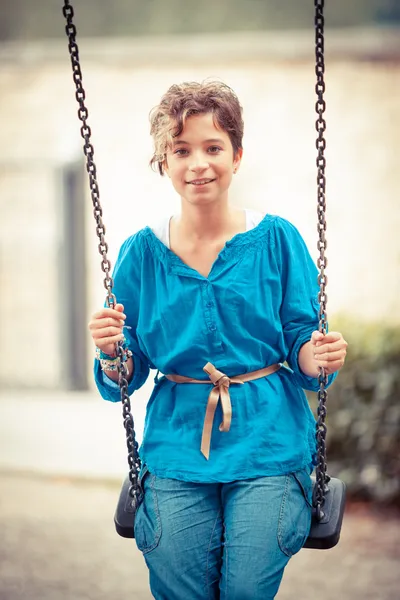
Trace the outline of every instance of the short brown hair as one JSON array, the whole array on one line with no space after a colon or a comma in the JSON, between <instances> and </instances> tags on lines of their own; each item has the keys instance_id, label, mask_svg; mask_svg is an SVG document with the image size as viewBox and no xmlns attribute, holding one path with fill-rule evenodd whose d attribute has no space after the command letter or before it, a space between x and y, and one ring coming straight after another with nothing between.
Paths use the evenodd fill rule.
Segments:
<instances>
[{"instance_id":1,"label":"short brown hair","mask_svg":"<svg viewBox=\"0 0 400 600\"><path fill-rule=\"evenodd\" d=\"M154 168L158 167L159 173L163 176L167 149L172 143L173 138L179 136L182 132L187 118L197 114L212 113L217 126L228 134L233 147L234 157L242 147L243 127L242 108L236 95L230 87L220 81L206 81L202 83L192 82L172 85L162 97L159 105L153 108L150 114L151 132L154 142L154 154L149 164Z\"/></svg>"}]
</instances>

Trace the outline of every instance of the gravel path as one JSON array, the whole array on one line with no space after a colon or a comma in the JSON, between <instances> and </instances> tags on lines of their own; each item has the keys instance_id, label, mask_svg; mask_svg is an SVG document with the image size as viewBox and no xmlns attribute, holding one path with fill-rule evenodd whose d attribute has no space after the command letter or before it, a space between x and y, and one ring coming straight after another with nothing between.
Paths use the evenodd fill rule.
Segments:
<instances>
[{"instance_id":1,"label":"gravel path","mask_svg":"<svg viewBox=\"0 0 400 600\"><path fill-rule=\"evenodd\" d=\"M144 562L133 541L121 539L114 531L113 515L118 492L117 488L90 483L79 483L63 480L20 477L3 473L0 477L0 600L109 600L131 598L135 600L151 600ZM302 550L289 564L277 599L368 600L397 600L400 596L400 519L393 514L378 515L364 508L349 511L345 517L342 539L337 547L329 551Z\"/></svg>"}]
</instances>

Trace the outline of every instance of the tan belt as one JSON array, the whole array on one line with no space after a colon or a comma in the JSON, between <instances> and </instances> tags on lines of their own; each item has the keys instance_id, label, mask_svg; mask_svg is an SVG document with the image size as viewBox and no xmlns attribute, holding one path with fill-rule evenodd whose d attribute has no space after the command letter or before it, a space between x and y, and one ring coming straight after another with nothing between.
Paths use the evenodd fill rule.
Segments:
<instances>
[{"instance_id":1,"label":"tan belt","mask_svg":"<svg viewBox=\"0 0 400 600\"><path fill-rule=\"evenodd\" d=\"M201 452L208 461L210 451L211 435L216 408L220 398L223 417L223 421L218 428L222 432L228 432L230 428L232 415L232 410L229 389L230 384L241 384L268 376L276 372L281 368L281 364L274 364L268 367L238 376L230 378L222 372L217 370L213 364L207 363L203 369L208 375L214 386L209 395L207 405L202 435L201 446ZM169 380L176 383L187 383L210 384L210 381L193 379L192 378L178 375L166 375L165 377Z\"/></svg>"}]
</instances>

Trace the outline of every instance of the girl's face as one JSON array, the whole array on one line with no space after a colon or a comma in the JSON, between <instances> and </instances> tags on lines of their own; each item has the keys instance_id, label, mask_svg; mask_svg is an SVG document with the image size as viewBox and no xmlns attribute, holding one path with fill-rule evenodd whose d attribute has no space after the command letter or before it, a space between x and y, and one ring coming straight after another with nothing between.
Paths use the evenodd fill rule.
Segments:
<instances>
[{"instance_id":1,"label":"girl's face","mask_svg":"<svg viewBox=\"0 0 400 600\"><path fill-rule=\"evenodd\" d=\"M241 161L242 153L241 148L234 157L232 144L228 134L223 130L216 127L211 112L192 116L187 119L182 133L174 139L172 147L168 148L165 165L165 171L171 179L173 186L180 196L191 204L202 205L227 199L233 172L237 170Z\"/></svg>"}]
</instances>

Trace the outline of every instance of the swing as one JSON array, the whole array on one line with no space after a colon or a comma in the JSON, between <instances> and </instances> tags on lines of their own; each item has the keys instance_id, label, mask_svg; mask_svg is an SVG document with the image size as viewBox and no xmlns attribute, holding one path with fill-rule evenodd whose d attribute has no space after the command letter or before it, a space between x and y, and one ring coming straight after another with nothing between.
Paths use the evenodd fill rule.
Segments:
<instances>
[{"instance_id":1,"label":"swing","mask_svg":"<svg viewBox=\"0 0 400 600\"><path fill-rule=\"evenodd\" d=\"M339 541L345 505L345 484L338 479L330 478L327 472L326 453L326 425L327 377L325 370L321 368L319 378L318 405L316 431L317 450L316 457L316 474L313 478L313 512L310 532L304 548L327 549L334 547ZM324 75L324 0L314 0L315 8L315 20L316 92L317 96L316 109L318 116L316 123L317 136L316 147L318 151L317 160L317 183L318 247L320 254L317 264L319 270L318 283L320 288L318 299L320 304L319 315L319 331L325 334L327 330L326 295L327 277L325 273L327 262L325 251L327 244L325 234L326 228L325 207L325 162L324 152L326 144L324 136L326 125L323 115L325 110L325 101L323 95L325 90ZM101 268L105 275L104 286L107 292L106 303L108 307L114 307L117 301L113 291L113 281L110 275L111 264L107 257L108 246L105 240L105 228L103 224L93 147L90 140L91 130L87 123L88 111L85 105L85 92L83 88L78 46L76 42L76 28L73 23L74 11L69 0L64 0L63 14L67 22L66 31L76 91L75 97L79 105L78 116L82 124L80 131L84 142L83 150L86 157L86 163L99 243L98 247L101 258ZM116 347L117 355L120 359L119 372L119 382L128 455L129 473L122 486L114 518L117 533L122 537L133 538L135 513L143 494L139 480L140 463L138 444L135 437L134 424L128 391L127 372L122 342L117 342Z\"/></svg>"}]
</instances>

